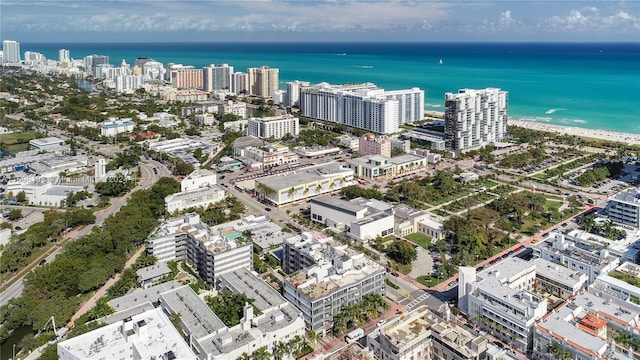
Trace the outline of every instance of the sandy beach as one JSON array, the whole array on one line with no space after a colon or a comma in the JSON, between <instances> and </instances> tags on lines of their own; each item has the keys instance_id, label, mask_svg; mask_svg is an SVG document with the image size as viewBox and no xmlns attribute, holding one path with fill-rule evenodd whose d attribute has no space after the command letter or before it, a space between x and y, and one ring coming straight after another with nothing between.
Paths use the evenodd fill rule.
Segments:
<instances>
[{"instance_id":1,"label":"sandy beach","mask_svg":"<svg viewBox=\"0 0 640 360\"><path fill-rule=\"evenodd\" d=\"M601 130L587 129L575 127L570 127L546 124L528 121L508 119L508 124L536 130L547 131L562 134L574 135L580 137L592 138L610 141L628 143L626 144L640 145L640 134L635 134L616 132Z\"/></svg>"}]
</instances>

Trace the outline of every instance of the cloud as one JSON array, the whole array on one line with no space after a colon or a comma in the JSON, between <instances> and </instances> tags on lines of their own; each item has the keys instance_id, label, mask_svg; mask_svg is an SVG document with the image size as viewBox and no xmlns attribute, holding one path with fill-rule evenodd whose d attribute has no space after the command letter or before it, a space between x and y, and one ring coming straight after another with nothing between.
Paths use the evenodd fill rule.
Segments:
<instances>
[{"instance_id":1,"label":"cloud","mask_svg":"<svg viewBox=\"0 0 640 360\"><path fill-rule=\"evenodd\" d=\"M593 30L597 31L610 30L614 30L623 31L633 29L640 29L640 18L623 10L618 10L616 13L608 15L602 15L598 8L594 7L590 7L579 10L575 9L571 9L568 14L561 16L553 16L546 19L541 23L541 27L556 31L582 31Z\"/></svg>"},{"instance_id":2,"label":"cloud","mask_svg":"<svg viewBox=\"0 0 640 360\"><path fill-rule=\"evenodd\" d=\"M514 21L512 17L511 16L511 11L509 10L505 10L507 11L502 12L500 17L499 22L502 27L509 27L514 24Z\"/></svg>"}]
</instances>

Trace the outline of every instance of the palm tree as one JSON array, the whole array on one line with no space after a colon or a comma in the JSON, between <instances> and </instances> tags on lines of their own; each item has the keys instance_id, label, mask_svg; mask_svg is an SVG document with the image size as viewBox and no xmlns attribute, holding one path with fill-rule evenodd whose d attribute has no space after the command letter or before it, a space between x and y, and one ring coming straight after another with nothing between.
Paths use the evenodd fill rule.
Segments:
<instances>
[{"instance_id":1,"label":"palm tree","mask_svg":"<svg viewBox=\"0 0 640 360\"><path fill-rule=\"evenodd\" d=\"M296 192L294 187L291 187L288 191L289 199L293 202L295 194L295 192Z\"/></svg>"},{"instance_id":2,"label":"palm tree","mask_svg":"<svg viewBox=\"0 0 640 360\"><path fill-rule=\"evenodd\" d=\"M298 354L302 349L304 345L304 339L303 337L299 335L295 335L289 343L293 354Z\"/></svg>"},{"instance_id":3,"label":"palm tree","mask_svg":"<svg viewBox=\"0 0 640 360\"><path fill-rule=\"evenodd\" d=\"M279 360L284 359L285 355L289 355L290 353L290 349L287 343L285 343L281 341L278 341L274 346L273 352L275 357Z\"/></svg>"},{"instance_id":4,"label":"palm tree","mask_svg":"<svg viewBox=\"0 0 640 360\"><path fill-rule=\"evenodd\" d=\"M253 359L256 360L269 360L271 359L271 355L267 349L264 346L259 348L253 353Z\"/></svg>"},{"instance_id":5,"label":"palm tree","mask_svg":"<svg viewBox=\"0 0 640 360\"><path fill-rule=\"evenodd\" d=\"M307 337L311 343L315 346L316 343L318 339L318 335L316 331L312 330L307 333Z\"/></svg>"},{"instance_id":6,"label":"palm tree","mask_svg":"<svg viewBox=\"0 0 640 360\"><path fill-rule=\"evenodd\" d=\"M239 360L250 360L252 359L250 355L247 353L245 352L244 351L238 359Z\"/></svg>"}]
</instances>

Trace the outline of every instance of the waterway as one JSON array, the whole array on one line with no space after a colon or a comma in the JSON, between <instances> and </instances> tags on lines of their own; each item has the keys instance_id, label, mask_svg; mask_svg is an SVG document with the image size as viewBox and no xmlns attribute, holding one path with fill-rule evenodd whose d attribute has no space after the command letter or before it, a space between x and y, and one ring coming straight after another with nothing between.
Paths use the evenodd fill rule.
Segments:
<instances>
[{"instance_id":1,"label":"waterway","mask_svg":"<svg viewBox=\"0 0 640 360\"><path fill-rule=\"evenodd\" d=\"M76 82L79 87L90 93L93 92L93 81L89 80L82 79L78 79Z\"/></svg>"},{"instance_id":2,"label":"waterway","mask_svg":"<svg viewBox=\"0 0 640 360\"><path fill-rule=\"evenodd\" d=\"M31 326L24 326L13 331L11 335L0 345L0 360L8 360L12 358L13 354L13 347L15 343L15 353L17 354L21 349L20 342L25 338L30 336L33 337L34 333Z\"/></svg>"}]
</instances>

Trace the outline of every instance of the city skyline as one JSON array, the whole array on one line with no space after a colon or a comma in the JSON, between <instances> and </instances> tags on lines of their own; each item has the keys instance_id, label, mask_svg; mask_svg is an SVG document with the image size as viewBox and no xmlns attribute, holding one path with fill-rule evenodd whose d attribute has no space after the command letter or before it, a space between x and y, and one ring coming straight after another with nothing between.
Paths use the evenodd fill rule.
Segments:
<instances>
[{"instance_id":1,"label":"city skyline","mask_svg":"<svg viewBox=\"0 0 640 360\"><path fill-rule=\"evenodd\" d=\"M173 41L196 42L248 42L263 41L280 42L373 41L484 41L507 42L534 41L640 41L640 3L621 1L482 1L449 2L441 1L284 1L146 1L105 1L97 3L74 1L17 1L7 0L0 4L2 38L25 42L164 42Z\"/></svg>"}]
</instances>

